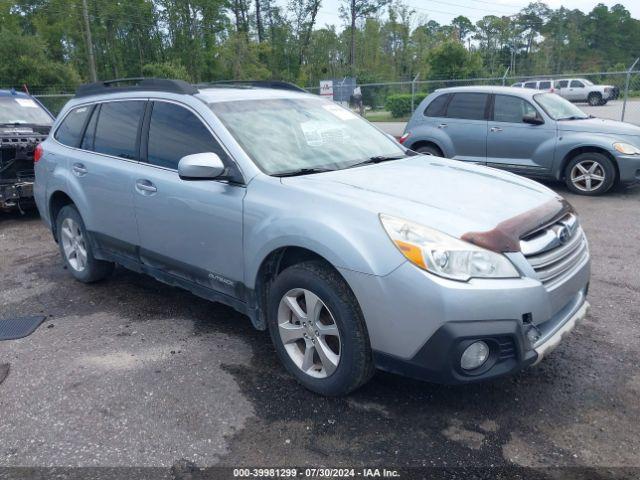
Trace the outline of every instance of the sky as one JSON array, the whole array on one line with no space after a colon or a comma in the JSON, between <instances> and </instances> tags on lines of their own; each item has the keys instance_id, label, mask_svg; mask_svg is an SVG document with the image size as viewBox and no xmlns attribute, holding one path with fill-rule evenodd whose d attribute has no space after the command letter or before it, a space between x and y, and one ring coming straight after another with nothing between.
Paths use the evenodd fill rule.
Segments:
<instances>
[{"instance_id":1,"label":"sky","mask_svg":"<svg viewBox=\"0 0 640 480\"><path fill-rule=\"evenodd\" d=\"M441 24L447 24L458 15L463 15L469 18L474 23L486 15L495 15L499 16L514 14L529 4L528 0L455 0L451 2L440 0L404 0L405 3L415 10L417 16L436 21ZM558 8L563 5L569 9L579 9L585 12L591 11L593 7L599 3L603 3L610 7L616 4L622 4L629 10L634 18L640 19L640 1L614 0L542 0L551 8ZM321 27L326 24L342 26L343 22L339 17L339 6L343 0L323 0L321 9L319 13L317 27Z\"/></svg>"}]
</instances>

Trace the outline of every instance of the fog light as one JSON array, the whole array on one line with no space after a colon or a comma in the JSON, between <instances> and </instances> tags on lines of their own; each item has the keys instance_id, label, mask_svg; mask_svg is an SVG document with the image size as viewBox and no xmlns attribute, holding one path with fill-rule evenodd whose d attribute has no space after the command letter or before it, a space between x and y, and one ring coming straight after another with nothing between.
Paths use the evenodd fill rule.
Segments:
<instances>
[{"instance_id":1,"label":"fog light","mask_svg":"<svg viewBox=\"0 0 640 480\"><path fill-rule=\"evenodd\" d=\"M489 356L489 346L483 341L476 341L466 348L461 357L461 367L465 370L472 370L480 367L485 363Z\"/></svg>"},{"instance_id":2,"label":"fog light","mask_svg":"<svg viewBox=\"0 0 640 480\"><path fill-rule=\"evenodd\" d=\"M532 325L531 324L526 332L526 336L529 341L531 345L535 345L538 340L539 340L541 336L541 332L534 326Z\"/></svg>"}]
</instances>

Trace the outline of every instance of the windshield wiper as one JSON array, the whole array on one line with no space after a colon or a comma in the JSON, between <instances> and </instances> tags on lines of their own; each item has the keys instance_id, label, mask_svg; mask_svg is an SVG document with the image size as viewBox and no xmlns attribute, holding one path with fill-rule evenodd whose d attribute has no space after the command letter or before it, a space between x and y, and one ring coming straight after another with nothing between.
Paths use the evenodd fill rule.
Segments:
<instances>
[{"instance_id":1,"label":"windshield wiper","mask_svg":"<svg viewBox=\"0 0 640 480\"><path fill-rule=\"evenodd\" d=\"M575 115L573 116L560 118L559 121L570 120L576 120L587 119L590 117L588 116L575 116Z\"/></svg>"},{"instance_id":2,"label":"windshield wiper","mask_svg":"<svg viewBox=\"0 0 640 480\"><path fill-rule=\"evenodd\" d=\"M374 164L406 158L409 156L405 154L399 155L382 155L369 157L368 159L358 162L348 166L347 168L352 168L361 166L366 165Z\"/></svg>"},{"instance_id":3,"label":"windshield wiper","mask_svg":"<svg viewBox=\"0 0 640 480\"><path fill-rule=\"evenodd\" d=\"M323 173L327 172L334 171L333 169L323 168L303 168L295 170L273 174L271 176L278 177L290 177L306 175L310 174Z\"/></svg>"}]
</instances>

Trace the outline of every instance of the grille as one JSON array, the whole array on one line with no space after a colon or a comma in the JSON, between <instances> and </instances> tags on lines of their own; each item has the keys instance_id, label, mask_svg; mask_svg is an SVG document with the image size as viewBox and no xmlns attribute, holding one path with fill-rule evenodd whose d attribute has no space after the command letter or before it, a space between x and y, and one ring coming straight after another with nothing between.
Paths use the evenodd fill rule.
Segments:
<instances>
[{"instance_id":1,"label":"grille","mask_svg":"<svg viewBox=\"0 0 640 480\"><path fill-rule=\"evenodd\" d=\"M589 256L586 238L574 214L570 214L558 222L520 241L522 251L528 261L535 271L540 281L548 288L552 288L569 276L577 266L581 265Z\"/></svg>"}]
</instances>

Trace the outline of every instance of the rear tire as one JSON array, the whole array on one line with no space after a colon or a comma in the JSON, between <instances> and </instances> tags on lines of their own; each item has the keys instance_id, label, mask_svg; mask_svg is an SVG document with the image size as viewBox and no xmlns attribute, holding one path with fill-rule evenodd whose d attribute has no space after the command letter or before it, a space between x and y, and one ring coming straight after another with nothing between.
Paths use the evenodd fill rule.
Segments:
<instances>
[{"instance_id":1,"label":"rear tire","mask_svg":"<svg viewBox=\"0 0 640 480\"><path fill-rule=\"evenodd\" d=\"M442 152L437 146L433 145L423 145L416 149L415 151L422 154L430 155L440 157L444 157L443 153Z\"/></svg>"},{"instance_id":2,"label":"rear tire","mask_svg":"<svg viewBox=\"0 0 640 480\"><path fill-rule=\"evenodd\" d=\"M104 279L112 273L115 264L110 262L99 260L94 257L90 239L81 216L74 205L66 205L61 209L56 218L56 229L60 251L64 262L67 268L76 280L85 283L91 283Z\"/></svg>"},{"instance_id":3,"label":"rear tire","mask_svg":"<svg viewBox=\"0 0 640 480\"><path fill-rule=\"evenodd\" d=\"M346 395L366 383L374 373L373 357L363 316L355 297L342 277L327 264L321 261L307 261L287 268L279 274L269 290L268 303L268 324L271 337L280 360L299 383L315 393L328 396Z\"/></svg>"},{"instance_id":4,"label":"rear tire","mask_svg":"<svg viewBox=\"0 0 640 480\"><path fill-rule=\"evenodd\" d=\"M587 152L578 155L571 159L566 166L564 174L567 187L573 192L580 195L595 196L606 193L614 185L616 177L616 172L614 164L608 157L603 154L595 152Z\"/></svg>"},{"instance_id":5,"label":"rear tire","mask_svg":"<svg viewBox=\"0 0 640 480\"><path fill-rule=\"evenodd\" d=\"M603 105L602 101L603 101L601 93L593 92L588 95L588 99L587 100L589 105L592 106L596 106Z\"/></svg>"}]
</instances>

